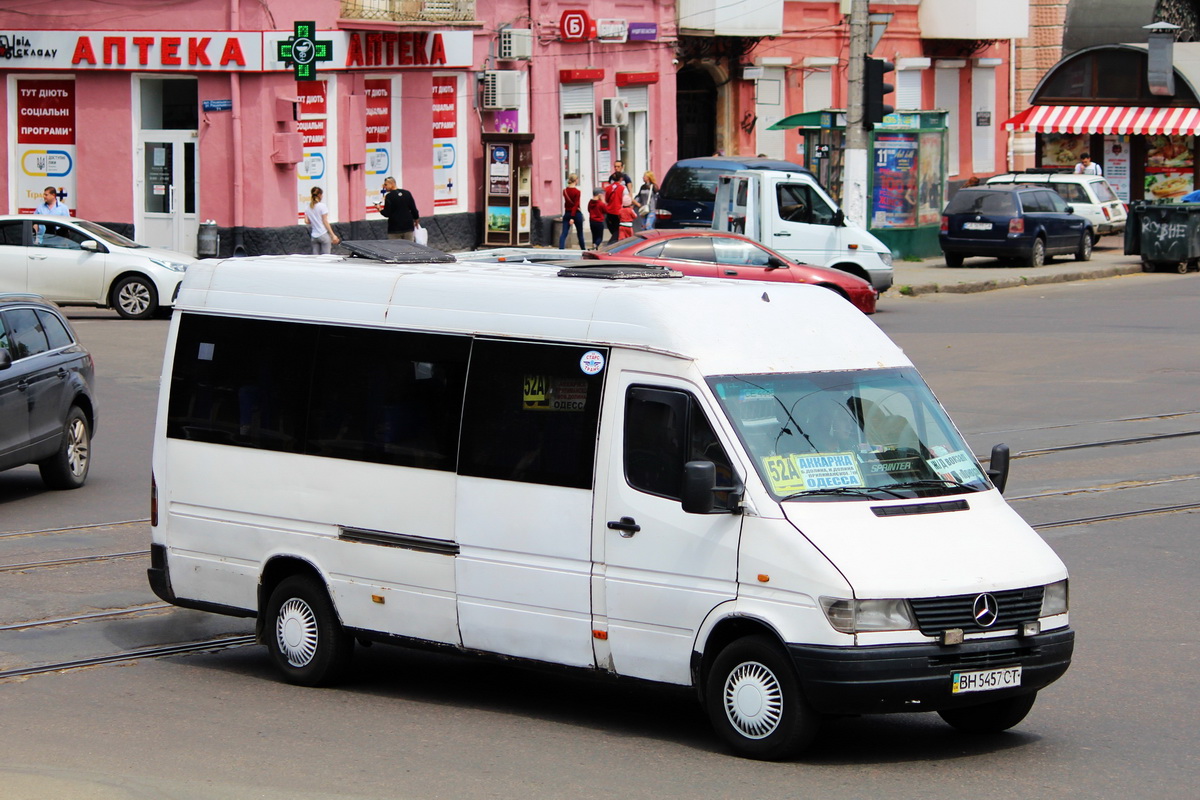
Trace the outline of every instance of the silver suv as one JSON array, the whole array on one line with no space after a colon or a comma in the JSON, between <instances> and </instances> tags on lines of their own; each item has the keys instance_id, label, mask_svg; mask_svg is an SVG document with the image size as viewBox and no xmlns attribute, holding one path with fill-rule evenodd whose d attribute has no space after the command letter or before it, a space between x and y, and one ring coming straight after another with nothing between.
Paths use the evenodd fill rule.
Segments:
<instances>
[{"instance_id":1,"label":"silver suv","mask_svg":"<svg viewBox=\"0 0 1200 800\"><path fill-rule=\"evenodd\" d=\"M1108 181L1101 176L1054 172L1025 172L1000 175L988 179L987 185L1026 184L1040 186L1047 186L1055 191L1072 207L1073 213L1089 220L1096 239L1101 235L1124 234L1127 214L1125 206L1116 195Z\"/></svg>"},{"instance_id":2,"label":"silver suv","mask_svg":"<svg viewBox=\"0 0 1200 800\"><path fill-rule=\"evenodd\" d=\"M0 294L0 471L28 464L37 464L44 482L52 489L73 489L83 486L90 468L91 442L96 426L93 360L58 307L36 294Z\"/></svg>"}]
</instances>

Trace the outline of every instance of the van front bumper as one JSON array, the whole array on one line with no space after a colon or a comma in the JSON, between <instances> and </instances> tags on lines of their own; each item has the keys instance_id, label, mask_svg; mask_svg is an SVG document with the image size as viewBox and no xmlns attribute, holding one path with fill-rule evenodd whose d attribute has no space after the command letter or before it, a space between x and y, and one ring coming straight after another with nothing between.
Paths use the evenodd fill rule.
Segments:
<instances>
[{"instance_id":1,"label":"van front bumper","mask_svg":"<svg viewBox=\"0 0 1200 800\"><path fill-rule=\"evenodd\" d=\"M896 645L861 647L829 647L793 644L786 646L796 666L808 703L820 714L863 714L932 711L975 705L1044 688L1067 672L1073 652L1074 632L1067 628L1033 636L967 641L959 645ZM974 672L1021 665L1021 685L1016 688L953 694L951 689L953 673Z\"/></svg>"}]
</instances>

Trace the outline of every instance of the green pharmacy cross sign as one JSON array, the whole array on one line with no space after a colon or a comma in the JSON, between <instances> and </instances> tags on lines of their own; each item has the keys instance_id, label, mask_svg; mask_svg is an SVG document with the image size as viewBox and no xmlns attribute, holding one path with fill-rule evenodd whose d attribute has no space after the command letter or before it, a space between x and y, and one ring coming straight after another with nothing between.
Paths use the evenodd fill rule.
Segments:
<instances>
[{"instance_id":1,"label":"green pharmacy cross sign","mask_svg":"<svg viewBox=\"0 0 1200 800\"><path fill-rule=\"evenodd\" d=\"M314 40L315 32L315 24L312 20L303 22L294 22L294 32L291 37L278 43L278 60L290 63L294 70L295 80L300 81L316 80L316 70L317 62L332 61L332 40Z\"/></svg>"}]
</instances>

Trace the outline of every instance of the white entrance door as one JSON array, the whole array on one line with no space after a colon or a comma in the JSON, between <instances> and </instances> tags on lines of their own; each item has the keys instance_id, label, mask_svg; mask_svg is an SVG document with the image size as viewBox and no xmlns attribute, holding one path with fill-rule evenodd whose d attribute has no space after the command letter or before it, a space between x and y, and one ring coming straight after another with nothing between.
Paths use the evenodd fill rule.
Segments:
<instances>
[{"instance_id":1,"label":"white entrance door","mask_svg":"<svg viewBox=\"0 0 1200 800\"><path fill-rule=\"evenodd\" d=\"M585 210L593 188L599 185L596 181L594 165L592 115L587 115L563 117L562 124L563 146L563 165L562 186L566 187L566 176L572 173L579 175L579 186Z\"/></svg>"},{"instance_id":2,"label":"white entrance door","mask_svg":"<svg viewBox=\"0 0 1200 800\"><path fill-rule=\"evenodd\" d=\"M199 217L196 212L196 192L198 180L196 139L192 133L181 131L144 132L139 148L138 217L136 224L138 241L146 245L165 248L188 254L196 254Z\"/></svg>"},{"instance_id":3,"label":"white entrance door","mask_svg":"<svg viewBox=\"0 0 1200 800\"><path fill-rule=\"evenodd\" d=\"M198 154L199 104L196 78L187 77L135 76L134 81L138 102L136 106L137 151L134 164L136 240L147 245L165 248L191 255L196 254L198 226Z\"/></svg>"}]
</instances>

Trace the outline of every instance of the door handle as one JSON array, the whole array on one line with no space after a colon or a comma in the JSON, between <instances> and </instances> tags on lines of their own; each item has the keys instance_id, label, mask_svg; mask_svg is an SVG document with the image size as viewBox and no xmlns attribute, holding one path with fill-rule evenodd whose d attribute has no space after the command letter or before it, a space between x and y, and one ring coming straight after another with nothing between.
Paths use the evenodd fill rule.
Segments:
<instances>
[{"instance_id":1,"label":"door handle","mask_svg":"<svg viewBox=\"0 0 1200 800\"><path fill-rule=\"evenodd\" d=\"M787 231L778 231L774 233L774 236L779 237L785 236L789 237L793 234Z\"/></svg>"},{"instance_id":2,"label":"door handle","mask_svg":"<svg viewBox=\"0 0 1200 800\"><path fill-rule=\"evenodd\" d=\"M622 538L630 538L642 529L636 523L632 517L624 516L618 521L607 521L607 527L612 530L617 530Z\"/></svg>"},{"instance_id":3,"label":"door handle","mask_svg":"<svg viewBox=\"0 0 1200 800\"><path fill-rule=\"evenodd\" d=\"M738 275L738 271L733 269L727 269L723 271L723 275L730 276L734 276Z\"/></svg>"}]
</instances>

